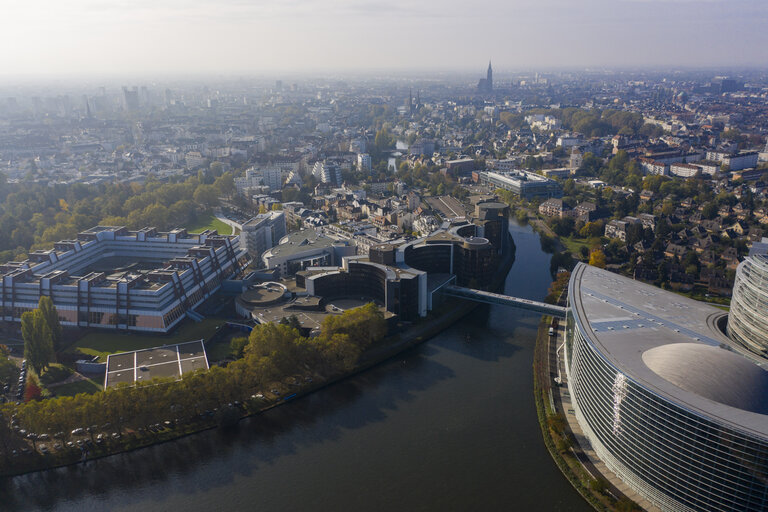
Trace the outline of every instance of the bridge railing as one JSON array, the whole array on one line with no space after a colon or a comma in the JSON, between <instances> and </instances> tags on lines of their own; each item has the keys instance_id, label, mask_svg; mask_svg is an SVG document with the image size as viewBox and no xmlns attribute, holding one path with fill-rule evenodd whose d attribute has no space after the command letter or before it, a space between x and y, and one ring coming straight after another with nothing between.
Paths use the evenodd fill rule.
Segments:
<instances>
[{"instance_id":1,"label":"bridge railing","mask_svg":"<svg viewBox=\"0 0 768 512\"><path fill-rule=\"evenodd\" d=\"M490 292L451 285L443 288L443 293L450 296L487 303L511 306L554 316L565 318L566 314L566 308L542 302Z\"/></svg>"}]
</instances>

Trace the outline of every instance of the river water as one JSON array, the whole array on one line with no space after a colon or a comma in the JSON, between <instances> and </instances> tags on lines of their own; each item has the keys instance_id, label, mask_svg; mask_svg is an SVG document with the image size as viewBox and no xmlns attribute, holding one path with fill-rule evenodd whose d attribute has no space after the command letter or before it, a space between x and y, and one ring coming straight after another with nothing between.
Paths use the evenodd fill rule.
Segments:
<instances>
[{"instance_id":1,"label":"river water","mask_svg":"<svg viewBox=\"0 0 768 512\"><path fill-rule=\"evenodd\" d=\"M0 510L101 511L198 511L237 510L279 511L414 510L442 511L454 510L587 511L592 510L564 479L545 449L538 426L532 392L532 362L538 315L500 306L481 306L454 327L391 361L304 398L245 421L234 433L209 431L177 441L76 466L0 481ZM517 248L516 261L506 281L505 292L532 299L543 299L549 283L549 256L540 250L537 236L527 227L511 226Z\"/></svg>"}]
</instances>

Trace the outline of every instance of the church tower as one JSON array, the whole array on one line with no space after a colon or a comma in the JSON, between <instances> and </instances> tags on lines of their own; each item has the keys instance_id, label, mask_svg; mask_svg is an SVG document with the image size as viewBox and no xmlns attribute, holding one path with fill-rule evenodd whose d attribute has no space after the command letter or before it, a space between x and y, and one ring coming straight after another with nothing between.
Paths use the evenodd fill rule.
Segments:
<instances>
[{"instance_id":1,"label":"church tower","mask_svg":"<svg viewBox=\"0 0 768 512\"><path fill-rule=\"evenodd\" d=\"M489 64L487 72L487 88L489 92L493 91L493 72L491 64L491 62L489 59Z\"/></svg>"}]
</instances>

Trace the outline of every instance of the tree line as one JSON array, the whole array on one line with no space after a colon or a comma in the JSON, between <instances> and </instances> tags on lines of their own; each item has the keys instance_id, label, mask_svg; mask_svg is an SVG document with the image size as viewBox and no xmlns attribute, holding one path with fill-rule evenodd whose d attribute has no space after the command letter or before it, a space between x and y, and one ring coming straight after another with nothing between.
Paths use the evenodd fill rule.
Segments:
<instances>
[{"instance_id":1,"label":"tree line","mask_svg":"<svg viewBox=\"0 0 768 512\"><path fill-rule=\"evenodd\" d=\"M53 242L74 237L81 231L96 225L123 225L133 229L151 226L163 230L181 226L194 221L198 215L209 213L211 208L217 205L219 196L233 194L235 180L230 172L221 173L220 167L212 166L212 172L201 171L195 176L170 182L165 182L149 177L145 183L107 183L92 185L78 183L66 185L21 182L9 183L0 173L0 262L24 258L29 249L50 248Z\"/></svg>"},{"instance_id":2,"label":"tree line","mask_svg":"<svg viewBox=\"0 0 768 512\"><path fill-rule=\"evenodd\" d=\"M354 370L362 353L373 344L382 340L386 333L386 324L382 313L373 303L341 314L327 317L322 323L320 336L304 338L295 325L270 323L254 327L243 348L241 357L225 367L214 366L210 370L184 374L180 380L156 379L147 383L123 384L100 393L36 400L20 404L4 404L0 410L0 429L10 432L9 421L14 417L20 428L39 434L47 433L51 435L61 432L68 436L72 430L98 424L100 431L127 433L148 425L169 420L182 425L198 421L208 421L205 413L235 402L252 403L251 397L263 390L282 387L286 381L312 375L320 379L330 378ZM8 449L13 443L0 443L0 450ZM8 463L11 459L6 451L2 460ZM267 404L259 403L251 412Z\"/></svg>"}]
</instances>

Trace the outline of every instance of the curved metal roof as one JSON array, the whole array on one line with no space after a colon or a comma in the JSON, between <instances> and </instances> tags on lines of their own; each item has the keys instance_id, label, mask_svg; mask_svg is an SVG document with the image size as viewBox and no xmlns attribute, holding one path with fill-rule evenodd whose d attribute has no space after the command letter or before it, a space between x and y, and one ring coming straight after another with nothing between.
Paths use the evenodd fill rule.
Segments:
<instances>
[{"instance_id":1,"label":"curved metal roof","mask_svg":"<svg viewBox=\"0 0 768 512\"><path fill-rule=\"evenodd\" d=\"M768 414L768 372L741 356L722 348L696 343L674 343L656 347L646 351L642 355L643 362L656 374L675 385L705 398L736 408L761 414Z\"/></svg>"},{"instance_id":2,"label":"curved metal roof","mask_svg":"<svg viewBox=\"0 0 768 512\"><path fill-rule=\"evenodd\" d=\"M671 402L698 414L768 439L768 397L768 389L768 360L759 357L734 344L716 325L726 313L707 304L598 268L580 263L573 271L569 288L569 306L579 330L610 365L639 385ZM674 345L693 345L699 348L678 347Z\"/></svg>"}]
</instances>

